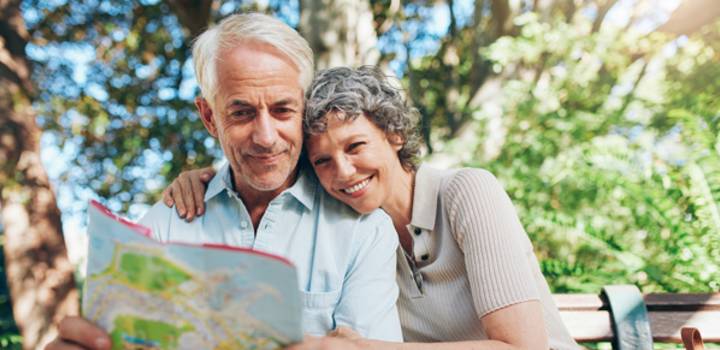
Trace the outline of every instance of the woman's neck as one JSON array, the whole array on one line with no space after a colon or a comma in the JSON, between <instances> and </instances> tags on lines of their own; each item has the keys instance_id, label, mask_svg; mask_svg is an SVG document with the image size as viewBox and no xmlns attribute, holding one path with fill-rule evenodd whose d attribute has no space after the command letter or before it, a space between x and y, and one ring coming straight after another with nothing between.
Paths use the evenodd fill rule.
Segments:
<instances>
[{"instance_id":1,"label":"woman's neck","mask_svg":"<svg viewBox=\"0 0 720 350\"><path fill-rule=\"evenodd\" d=\"M411 221L412 217L415 171L408 171L400 167L393 182L392 193L382 205L382 209L389 214L393 222L395 228L399 236L401 244L406 251L411 248L411 237L406 227Z\"/></svg>"}]
</instances>

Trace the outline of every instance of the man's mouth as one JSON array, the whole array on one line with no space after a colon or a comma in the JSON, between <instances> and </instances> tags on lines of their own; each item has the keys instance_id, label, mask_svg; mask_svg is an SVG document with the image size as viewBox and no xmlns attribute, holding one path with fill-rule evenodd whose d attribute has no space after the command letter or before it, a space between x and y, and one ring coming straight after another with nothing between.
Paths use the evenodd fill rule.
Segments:
<instances>
[{"instance_id":1,"label":"man's mouth","mask_svg":"<svg viewBox=\"0 0 720 350\"><path fill-rule=\"evenodd\" d=\"M364 180L354 185L347 188L341 189L341 191L347 194L351 195L365 188L366 188L373 176L370 176Z\"/></svg>"},{"instance_id":2,"label":"man's mouth","mask_svg":"<svg viewBox=\"0 0 720 350\"><path fill-rule=\"evenodd\" d=\"M279 158L280 156L284 154L284 152L277 152L279 153L267 154L249 154L250 157L261 162L272 162Z\"/></svg>"}]
</instances>

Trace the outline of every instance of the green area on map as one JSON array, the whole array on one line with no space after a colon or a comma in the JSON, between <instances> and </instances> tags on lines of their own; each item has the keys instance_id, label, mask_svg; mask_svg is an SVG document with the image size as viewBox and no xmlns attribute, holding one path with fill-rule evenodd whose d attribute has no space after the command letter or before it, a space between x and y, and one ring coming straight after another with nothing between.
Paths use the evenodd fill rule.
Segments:
<instances>
[{"instance_id":1,"label":"green area on map","mask_svg":"<svg viewBox=\"0 0 720 350\"><path fill-rule=\"evenodd\" d=\"M164 349L173 349L178 347L178 338L185 332L193 331L195 329L190 325L186 325L179 327L164 322L137 318L132 316L118 316L114 322L114 328L110 336L114 345L112 350L120 350L125 348L124 346L136 340L133 349L157 348Z\"/></svg>"},{"instance_id":2,"label":"green area on map","mask_svg":"<svg viewBox=\"0 0 720 350\"><path fill-rule=\"evenodd\" d=\"M114 273L117 278L126 282L138 288L152 292L161 292L168 291L193 277L189 274L168 260L155 256L149 256L141 254L124 253L120 258L119 270L114 271L114 263L109 266L109 273Z\"/></svg>"}]
</instances>

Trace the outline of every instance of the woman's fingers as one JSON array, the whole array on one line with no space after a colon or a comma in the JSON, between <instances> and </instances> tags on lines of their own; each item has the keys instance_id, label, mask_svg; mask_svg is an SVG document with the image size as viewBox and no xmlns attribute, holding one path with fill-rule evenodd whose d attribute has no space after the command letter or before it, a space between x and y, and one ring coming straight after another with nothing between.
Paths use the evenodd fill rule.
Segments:
<instances>
[{"instance_id":1,"label":"woman's fingers","mask_svg":"<svg viewBox=\"0 0 720 350\"><path fill-rule=\"evenodd\" d=\"M172 187L171 195L172 195L175 203L175 207L176 211L181 218L186 218L187 210L186 197L183 190L183 180L185 176L185 173L181 173L172 183L170 186Z\"/></svg>"},{"instance_id":2,"label":"woman's fingers","mask_svg":"<svg viewBox=\"0 0 720 350\"><path fill-rule=\"evenodd\" d=\"M199 201L196 201L198 213L198 217L204 213L204 193L207 189L207 186L214 176L215 176L216 172L212 167L208 167L200 170L200 181L202 182L202 186L198 186L198 188L202 189L202 192L197 193L199 196Z\"/></svg>"},{"instance_id":3,"label":"woman's fingers","mask_svg":"<svg viewBox=\"0 0 720 350\"><path fill-rule=\"evenodd\" d=\"M201 170L197 178L197 182L191 181L192 189L192 193L194 200L194 212L197 216L201 216L204 211L204 195L207 188L207 181L202 178L205 176L209 176ZM208 177L212 179L212 176Z\"/></svg>"},{"instance_id":4,"label":"woman's fingers","mask_svg":"<svg viewBox=\"0 0 720 350\"><path fill-rule=\"evenodd\" d=\"M211 180L214 176L216 172L215 171L212 167L208 167L206 168L200 169L201 171L201 179L206 186Z\"/></svg>"},{"instance_id":5,"label":"woman's fingers","mask_svg":"<svg viewBox=\"0 0 720 350\"><path fill-rule=\"evenodd\" d=\"M174 204L174 202L172 192L172 186L168 186L170 187L165 188L162 193L163 203L164 201L165 205L171 208Z\"/></svg>"},{"instance_id":6,"label":"woman's fingers","mask_svg":"<svg viewBox=\"0 0 720 350\"><path fill-rule=\"evenodd\" d=\"M188 221L192 221L195 217L204 214L204 197L207 185L211 181L215 174L215 170L211 167L187 171L182 172L162 193L164 203L169 207L175 205L178 215Z\"/></svg>"},{"instance_id":7,"label":"woman's fingers","mask_svg":"<svg viewBox=\"0 0 720 350\"><path fill-rule=\"evenodd\" d=\"M182 195L185 202L186 215L185 218L188 222L193 220L195 216L196 212L196 208L195 187L197 186L196 181L199 182L199 176L194 177L194 171L190 171L183 174L180 178L182 185Z\"/></svg>"}]
</instances>

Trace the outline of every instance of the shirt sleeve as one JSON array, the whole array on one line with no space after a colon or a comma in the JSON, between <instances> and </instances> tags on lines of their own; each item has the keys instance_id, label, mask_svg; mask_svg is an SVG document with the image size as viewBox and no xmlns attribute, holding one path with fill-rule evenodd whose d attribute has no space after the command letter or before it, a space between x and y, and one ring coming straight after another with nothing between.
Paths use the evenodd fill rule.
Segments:
<instances>
[{"instance_id":1,"label":"shirt sleeve","mask_svg":"<svg viewBox=\"0 0 720 350\"><path fill-rule=\"evenodd\" d=\"M351 328L367 338L390 341L402 341L402 335L396 305L399 292L396 281L396 251L398 244L398 239L391 220L384 212L376 211L364 219L355 235L354 250L355 254L351 259L350 266L346 274L341 296L334 315L336 326L343 326Z\"/></svg>"},{"instance_id":2,"label":"shirt sleeve","mask_svg":"<svg viewBox=\"0 0 720 350\"><path fill-rule=\"evenodd\" d=\"M478 317L482 317L491 312L510 305L531 300L540 300L529 263L528 254L533 254L531 246L509 197L495 177L489 172L479 169L461 169L448 183L443 200L448 203L447 212L450 228L460 248L463 252L473 301Z\"/></svg>"}]
</instances>

